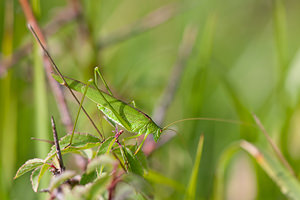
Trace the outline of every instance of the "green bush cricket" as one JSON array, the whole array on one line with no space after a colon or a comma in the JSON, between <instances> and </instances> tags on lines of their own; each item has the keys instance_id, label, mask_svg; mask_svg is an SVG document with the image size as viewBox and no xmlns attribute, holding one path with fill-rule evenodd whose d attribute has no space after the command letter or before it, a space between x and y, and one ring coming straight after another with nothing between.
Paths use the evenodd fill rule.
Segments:
<instances>
[{"instance_id":1,"label":"green bush cricket","mask_svg":"<svg viewBox=\"0 0 300 200\"><path fill-rule=\"evenodd\" d=\"M98 108L104 115L115 123L125 128L128 132L137 133L133 138L137 137L143 134L145 134L144 138L135 153L139 151L146 139L149 134L153 134L153 137L156 142L158 141L163 131L173 124L184 121L198 120L215 121L231 123L235 123L242 124L242 122L231 120L212 118L191 118L179 120L172 123L163 128L159 126L146 114L140 110L112 96L110 90L102 76L97 66L95 69L95 80L97 80L96 76L98 72L98 74L101 78L110 95L99 89L94 81L92 81L94 84L94 88L79 81L70 78L64 77L65 80L70 88L83 94L96 103ZM63 80L60 76L53 74L53 78L57 80L59 83L63 84Z\"/></svg>"},{"instance_id":2,"label":"green bush cricket","mask_svg":"<svg viewBox=\"0 0 300 200\"><path fill-rule=\"evenodd\" d=\"M86 95L90 99L96 103L100 111L110 120L126 129L129 132L136 133L138 134L132 137L133 138L145 134L144 138L134 154L136 154L141 148L146 139L149 134L153 134L153 137L156 142L159 140L160 136L164 130L166 130L169 126L182 121L199 120L217 121L224 122L242 124L244 123L238 121L221 119L213 118L191 118L179 120L172 123L163 128L159 126L146 114L140 110L114 97L113 96L102 75L97 67L96 67L94 72L95 76L95 81L89 80L88 85L74 79L68 78L62 75L50 55L37 36L34 30L29 26L30 30L32 31L38 42L42 48L46 56L48 56L53 65L55 69L59 75L53 74L53 78L61 84L66 86L70 91L73 90L83 93L84 95L80 103L79 112L82 107L83 100ZM97 74L99 75L106 88L109 92L107 93L101 90L97 87ZM69 145L71 145L74 132L76 124L78 118L78 113L76 120ZM94 87L89 85L93 83Z\"/></svg>"},{"instance_id":3,"label":"green bush cricket","mask_svg":"<svg viewBox=\"0 0 300 200\"><path fill-rule=\"evenodd\" d=\"M137 151L140 149L148 135L153 134L154 141L158 141L159 138L164 129L158 126L148 115L134 107L106 93L95 86L96 87L89 87L87 90L85 95L90 99L96 103L99 109L104 115L117 124L123 127L129 132L138 133L135 137L145 134L145 136L142 142ZM67 83L71 89L79 92L84 93L85 87L86 89L86 84L76 80L70 78L64 77ZM63 80L57 75L53 74L53 76L58 82L63 83ZM95 67L95 72L97 69Z\"/></svg>"}]
</instances>

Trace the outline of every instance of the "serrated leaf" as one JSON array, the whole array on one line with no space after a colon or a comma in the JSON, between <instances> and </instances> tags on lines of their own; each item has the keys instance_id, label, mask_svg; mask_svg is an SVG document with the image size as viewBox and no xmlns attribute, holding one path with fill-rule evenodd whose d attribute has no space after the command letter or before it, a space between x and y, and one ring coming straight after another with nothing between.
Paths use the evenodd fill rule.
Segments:
<instances>
[{"instance_id":1,"label":"serrated leaf","mask_svg":"<svg viewBox=\"0 0 300 200\"><path fill-rule=\"evenodd\" d=\"M110 137L106 139L100 146L98 150L97 155L98 156L102 155L108 152L109 151L109 147L113 144L111 144L115 138L114 137Z\"/></svg>"},{"instance_id":2,"label":"serrated leaf","mask_svg":"<svg viewBox=\"0 0 300 200\"><path fill-rule=\"evenodd\" d=\"M59 143L60 145L62 155L63 154L74 152L78 152L79 150L83 150L98 146L101 144L99 138L98 138L95 136L85 133L75 133L73 139L72 145L70 146L68 146L70 141L71 135L67 135L60 139ZM50 153L49 151L47 158L44 160L46 161L50 160L52 158L56 155L56 148L54 144L51 148Z\"/></svg>"},{"instance_id":3,"label":"serrated leaf","mask_svg":"<svg viewBox=\"0 0 300 200\"><path fill-rule=\"evenodd\" d=\"M14 178L15 179L32 170L44 164L44 160L36 158L29 160L24 163L18 170Z\"/></svg>"},{"instance_id":4,"label":"serrated leaf","mask_svg":"<svg viewBox=\"0 0 300 200\"><path fill-rule=\"evenodd\" d=\"M95 170L100 166L106 166L110 168L111 169L112 169L114 162L115 164L115 158L114 160L111 156L107 155L101 155L101 156L94 159L87 165L87 168L86 173L90 173Z\"/></svg>"},{"instance_id":5,"label":"serrated leaf","mask_svg":"<svg viewBox=\"0 0 300 200\"><path fill-rule=\"evenodd\" d=\"M126 148L122 148L124 149L124 153L127 161L128 163L128 169L129 171L139 175L143 177L144 171L141 164L140 163L134 155L129 148L125 147Z\"/></svg>"},{"instance_id":6,"label":"serrated leaf","mask_svg":"<svg viewBox=\"0 0 300 200\"><path fill-rule=\"evenodd\" d=\"M58 187L66 181L75 176L77 174L73 171L64 171L63 173L59 175L54 177L51 181L49 187L49 191L51 192L56 188Z\"/></svg>"},{"instance_id":7,"label":"serrated leaf","mask_svg":"<svg viewBox=\"0 0 300 200\"><path fill-rule=\"evenodd\" d=\"M34 192L37 192L38 191L38 187L41 179L45 173L50 167L48 164L44 164L43 166L35 169L32 173L30 178L32 186Z\"/></svg>"},{"instance_id":8,"label":"serrated leaf","mask_svg":"<svg viewBox=\"0 0 300 200\"><path fill-rule=\"evenodd\" d=\"M98 196L106 190L111 180L111 176L105 175L96 180L93 184L88 187L85 193L86 198L84 199L90 200L97 199L97 195Z\"/></svg>"}]
</instances>

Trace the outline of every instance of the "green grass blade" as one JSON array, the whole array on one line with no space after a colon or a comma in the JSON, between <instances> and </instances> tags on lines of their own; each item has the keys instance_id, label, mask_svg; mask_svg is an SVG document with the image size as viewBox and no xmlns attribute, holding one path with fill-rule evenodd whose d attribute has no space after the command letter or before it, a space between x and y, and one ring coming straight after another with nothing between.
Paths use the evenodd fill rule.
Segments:
<instances>
[{"instance_id":1,"label":"green grass blade","mask_svg":"<svg viewBox=\"0 0 300 200\"><path fill-rule=\"evenodd\" d=\"M225 177L225 173L228 166L228 165L233 157L236 153L236 152L240 151L240 147L239 143L234 143L224 150L220 158L217 166L215 179L214 184L213 200L220 200L224 199L225 194L224 190L225 180L224 182Z\"/></svg>"},{"instance_id":2,"label":"green grass blade","mask_svg":"<svg viewBox=\"0 0 300 200\"><path fill-rule=\"evenodd\" d=\"M159 173L151 170L150 169L144 177L147 180L153 183L167 186L173 189L182 193L185 193L185 186L178 182Z\"/></svg>"},{"instance_id":3,"label":"green grass blade","mask_svg":"<svg viewBox=\"0 0 300 200\"><path fill-rule=\"evenodd\" d=\"M0 111L1 115L0 120L0 172L0 199L9 199L9 192L11 189L12 183L12 179L15 172L16 159L17 128L17 118L18 114L17 99L17 93L15 85L14 71L9 71L4 79L0 81L0 90L1 94L0 107ZM11 58L13 51L14 38L12 37L14 34L14 23L15 25L14 16L14 1L8 1L3 1L3 7L6 9L0 15L4 17L3 24L4 29L1 35L1 37L3 33L2 41L3 40L1 48L1 59L4 58L8 59Z\"/></svg>"},{"instance_id":4,"label":"green grass blade","mask_svg":"<svg viewBox=\"0 0 300 200\"><path fill-rule=\"evenodd\" d=\"M202 153L203 147L204 137L205 136L201 135L199 141L195 161L192 172L188 186L187 191L187 193L185 197L186 200L194 200L196 195L196 190L197 180L199 169Z\"/></svg>"},{"instance_id":5,"label":"green grass blade","mask_svg":"<svg viewBox=\"0 0 300 200\"><path fill-rule=\"evenodd\" d=\"M35 123L36 129L35 136L36 138L40 138L47 139L49 134L48 133L48 122L50 118L48 118L47 99L46 83L44 70L41 56L39 50L39 48L37 44L35 44L34 53L34 87L35 109ZM36 148L37 156L39 157L43 157L48 154L47 153L48 149L49 148L47 144L38 142L36 144Z\"/></svg>"},{"instance_id":6,"label":"green grass blade","mask_svg":"<svg viewBox=\"0 0 300 200\"><path fill-rule=\"evenodd\" d=\"M272 155L259 149L251 143L244 141L242 142L241 143L241 148L243 149L251 155L261 167L276 184L280 187L281 191L284 195L290 199L299 199L300 195L300 185L299 180L296 179L280 162L272 153Z\"/></svg>"}]
</instances>

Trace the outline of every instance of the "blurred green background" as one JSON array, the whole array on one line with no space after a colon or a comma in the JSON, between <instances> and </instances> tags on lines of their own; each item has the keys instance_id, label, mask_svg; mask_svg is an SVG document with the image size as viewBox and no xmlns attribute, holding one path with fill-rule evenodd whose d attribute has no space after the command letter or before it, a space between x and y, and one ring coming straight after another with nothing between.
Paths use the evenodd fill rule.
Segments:
<instances>
[{"instance_id":1,"label":"blurred green background","mask_svg":"<svg viewBox=\"0 0 300 200\"><path fill-rule=\"evenodd\" d=\"M187 0L183 1L161 0L144 1L138 0L110 0L68 1L54 0L50 1L32 0L31 5L42 29L48 27L44 32L47 36L49 51L64 75L83 81L93 77L93 68L99 65L115 96L127 102L134 100L138 108L152 116L160 101L170 79L174 68L178 62L183 66L178 86L164 120L164 126L178 119L193 117L210 117L239 120L249 123L254 123L251 112L257 115L296 172L300 170L300 109L299 105L300 79L300 2L295 0L285 1L281 0L249 1L251 0L211 1ZM26 25L26 20L18 0L0 0L0 50L1 54L0 103L0 199L35 199L39 196L33 192L30 185L29 174L13 181L16 171L26 160L36 157L45 157L50 146L29 139L34 137L52 140L50 117L55 116L60 137L65 135L66 131L61 121L58 109L44 72L40 51ZM277 186L256 163L252 158L242 151L232 155L226 167L220 165L219 160L229 146L235 142L245 139L265 149L269 149L269 144L257 128L210 121L188 121L175 125L178 132L177 136L156 150L149 158L149 164L152 169L184 185L188 184L200 135L203 133L205 138L197 185L197 199L213 199L216 194L216 172L224 169L225 177L220 184L225 188L224 199L285 199ZM182 195L168 187L153 184L156 199L183 199ZM100 127L110 136L112 128L101 119L95 105L87 100L84 105ZM191 45L192 51L180 63L180 47L184 40L184 35L191 37L188 32L196 37ZM85 116L81 114L77 130L97 135ZM74 121L78 106L66 90L65 95ZM65 9L73 9L77 5L79 17L72 17ZM19 57L15 56L24 45L28 46ZM70 17L69 21L58 23L55 19L64 19Z\"/></svg>"}]
</instances>

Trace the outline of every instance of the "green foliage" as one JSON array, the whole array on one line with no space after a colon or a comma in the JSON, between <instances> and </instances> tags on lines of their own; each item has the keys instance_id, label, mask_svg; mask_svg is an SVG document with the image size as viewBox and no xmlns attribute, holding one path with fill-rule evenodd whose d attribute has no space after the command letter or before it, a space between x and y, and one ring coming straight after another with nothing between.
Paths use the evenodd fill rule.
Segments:
<instances>
[{"instance_id":1,"label":"green foliage","mask_svg":"<svg viewBox=\"0 0 300 200\"><path fill-rule=\"evenodd\" d=\"M120 100L123 105L134 100L143 113L147 113L156 122L154 111L158 106L160 96L169 89L168 80L175 84L173 70L185 53L180 42L190 26L198 33L192 50L179 74L180 78L171 99L162 100L167 106L163 126L179 119L194 117L214 117L244 121L247 126L200 121L182 123L170 128L177 130L176 136L171 140L166 130L161 136L159 131L152 135L159 144L145 143L146 156L141 150L134 155L137 148L131 140L122 140L133 133L124 132L118 140L111 133L121 121L107 110L107 105L100 107L109 122L104 121L94 102L85 99L83 105L105 137L105 142L94 136L95 131L82 111L79 116L76 131L90 134L74 134L74 144L68 146L70 128L65 125L65 119L61 114L61 103L51 89L48 78L45 80L44 60L39 47L26 27L27 22L19 1L5 0L0 2L0 155L0 199L48 199L48 194L41 198L39 190L49 188L48 173L60 171L55 148L42 142L29 140L32 136L41 139L51 138L50 115L54 116L57 122L57 128L66 169L76 171L76 176L63 175L52 190L64 195L64 199L109 199L109 188L114 188L115 199L168 199L177 200L191 197L195 199L230 199L251 189L254 199L293 199L299 197L299 173L300 168L299 133L300 106L299 83L299 57L300 35L299 16L300 3L296 1L245 1L235 0L227 2L190 0L186 1L111 1L66 1L56 0L50 1L28 0L48 42L47 47L63 74L79 80L89 80L95 66L99 66L114 95L113 100ZM267 140L254 126L250 112L257 114L288 162L296 173L294 177L270 151ZM260 157L245 149L255 158L247 164L254 170L250 172L243 168L233 168L236 164L235 153L241 151L241 140L251 142L253 149L258 150ZM239 173L251 175L254 181L243 180L250 188L231 188L240 181L233 178ZM67 101L70 117L74 119L78 106L66 90L64 96ZM206 137L201 157L201 164L198 168L200 158L196 149L196 140L202 133ZM134 114L133 124L141 124ZM31 171L31 191L28 177ZM116 112L121 114L120 107L116 106ZM79 93L83 93L83 88L78 86ZM124 116L132 116L130 111ZM128 131L137 134L132 128ZM58 176L53 173L52 178Z\"/></svg>"},{"instance_id":2,"label":"green foliage","mask_svg":"<svg viewBox=\"0 0 300 200\"><path fill-rule=\"evenodd\" d=\"M128 170L133 173L137 174L141 176L144 174L143 169L141 164L138 160L134 155L132 151L129 148L125 147L124 149L123 147L124 154L127 160L126 160L127 162Z\"/></svg>"},{"instance_id":3,"label":"green foliage","mask_svg":"<svg viewBox=\"0 0 300 200\"><path fill-rule=\"evenodd\" d=\"M62 154L71 153L73 152L82 153L78 150L83 150L98 146L101 144L99 138L96 137L92 135L83 133L75 133L73 139L73 141L72 146L68 146L70 141L71 135L67 135L60 140L59 142L60 146L62 149ZM46 161L48 161L53 158L56 154L56 149L55 145L53 145L45 160Z\"/></svg>"},{"instance_id":4,"label":"green foliage","mask_svg":"<svg viewBox=\"0 0 300 200\"><path fill-rule=\"evenodd\" d=\"M39 167L35 169L32 173L30 178L31 180L32 187L34 192L37 192L38 190L38 189L41 179L45 173L50 167L48 164L43 164L42 167Z\"/></svg>"},{"instance_id":5,"label":"green foliage","mask_svg":"<svg viewBox=\"0 0 300 200\"><path fill-rule=\"evenodd\" d=\"M18 170L14 178L16 179L17 178L34 169L44 164L44 160L36 158L29 160L24 163Z\"/></svg>"},{"instance_id":6,"label":"green foliage","mask_svg":"<svg viewBox=\"0 0 300 200\"><path fill-rule=\"evenodd\" d=\"M73 171L64 171L64 172L57 176L53 177L49 185L49 192L53 192L53 190L59 187L60 187L60 185L69 180L77 174Z\"/></svg>"}]
</instances>

